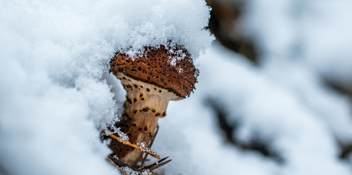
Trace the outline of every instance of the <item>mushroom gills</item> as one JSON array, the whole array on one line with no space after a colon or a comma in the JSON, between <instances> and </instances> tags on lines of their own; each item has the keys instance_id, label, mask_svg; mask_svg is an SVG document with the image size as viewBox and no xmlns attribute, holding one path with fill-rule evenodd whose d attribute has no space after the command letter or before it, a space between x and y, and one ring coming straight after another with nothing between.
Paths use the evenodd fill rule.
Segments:
<instances>
[{"instance_id":1,"label":"mushroom gills","mask_svg":"<svg viewBox=\"0 0 352 175\"><path fill-rule=\"evenodd\" d=\"M126 96L125 108L122 120L115 125L121 129L121 131L127 134L131 143L144 147L149 148L150 142L154 138L156 129L157 127L158 119L166 116L166 110L170 100L179 100L183 98L166 89L134 79L118 72L115 75L121 82L127 93ZM109 147L113 150L113 155L117 155L121 161L131 166L133 166L141 159L143 152L114 140L113 139Z\"/></svg>"}]
</instances>

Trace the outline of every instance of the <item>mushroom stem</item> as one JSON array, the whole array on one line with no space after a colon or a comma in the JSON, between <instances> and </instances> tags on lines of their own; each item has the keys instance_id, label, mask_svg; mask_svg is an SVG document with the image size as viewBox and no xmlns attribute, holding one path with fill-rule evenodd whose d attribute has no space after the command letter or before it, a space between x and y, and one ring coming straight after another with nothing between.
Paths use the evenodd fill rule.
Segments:
<instances>
[{"instance_id":1,"label":"mushroom stem","mask_svg":"<svg viewBox=\"0 0 352 175\"><path fill-rule=\"evenodd\" d=\"M127 93L126 98L124 113L121 121L116 124L116 127L121 128L121 131L127 134L129 138L129 142L133 144L139 145L143 148L147 148L148 149L151 142L155 135L158 119L165 116L167 107L170 100L176 100L181 98L167 90L156 86L152 84L148 84L138 80L129 77L121 73L117 73L115 76L120 79ZM120 142L113 140L110 145L110 148L114 151L113 154L118 156L121 161L131 166L133 166L141 159L143 152L139 150L123 144Z\"/></svg>"}]
</instances>

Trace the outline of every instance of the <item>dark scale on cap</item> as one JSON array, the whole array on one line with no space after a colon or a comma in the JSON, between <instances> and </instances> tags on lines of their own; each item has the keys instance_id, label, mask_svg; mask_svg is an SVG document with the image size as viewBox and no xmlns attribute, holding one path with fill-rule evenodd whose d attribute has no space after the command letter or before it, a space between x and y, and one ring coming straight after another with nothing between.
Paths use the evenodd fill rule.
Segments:
<instances>
[{"instance_id":1,"label":"dark scale on cap","mask_svg":"<svg viewBox=\"0 0 352 175\"><path fill-rule=\"evenodd\" d=\"M160 48L146 47L145 50L144 56L138 57L133 61L128 55L121 53L117 53L111 61L111 71L115 74L120 72L132 78L148 83L150 83L176 93L179 97L185 97L190 94L193 90L196 82L196 78L198 75L198 70L193 66L193 61L190 57L190 55L185 49L178 47L177 49L181 51L186 55L184 59L178 60L176 54L169 53L167 49L163 46L160 46ZM174 67L169 64L173 57L176 59L176 64ZM182 71L178 70L182 69Z\"/></svg>"}]
</instances>

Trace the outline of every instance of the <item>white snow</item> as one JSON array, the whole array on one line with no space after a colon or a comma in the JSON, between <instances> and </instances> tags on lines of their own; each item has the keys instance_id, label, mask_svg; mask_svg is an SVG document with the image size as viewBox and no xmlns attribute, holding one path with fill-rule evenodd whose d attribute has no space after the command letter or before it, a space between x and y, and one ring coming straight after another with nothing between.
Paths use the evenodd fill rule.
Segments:
<instances>
[{"instance_id":1,"label":"white snow","mask_svg":"<svg viewBox=\"0 0 352 175\"><path fill-rule=\"evenodd\" d=\"M108 73L108 66L110 59L116 51L123 50L132 52L140 49L144 46L156 46L168 43L171 39L173 44L183 44L195 57L208 46L213 38L204 28L207 24L209 16L209 9L202 0L153 0L149 1L129 0L105 0L67 1L40 0L24 1L16 0L12 1L0 1L0 53L1 57L0 74L0 174L34 174L38 175L59 174L118 174L117 170L112 167L105 159L110 152L105 143L100 142L100 132L109 124L115 122L122 109L122 102L125 98L121 86L111 89L109 84L117 83Z\"/></svg>"},{"instance_id":2,"label":"white snow","mask_svg":"<svg viewBox=\"0 0 352 175\"><path fill-rule=\"evenodd\" d=\"M104 159L111 151L99 140L100 133L109 124L113 123L122 112L125 93L119 81L108 72L108 63L116 51L124 51L132 55L138 53L145 46L157 46L171 42L171 46L184 45L195 59L204 51L196 61L201 71L194 95L182 101L170 102L166 117L160 120L160 130L152 149L162 157L169 156L173 161L158 170L168 175L172 174L270 175L276 174L291 175L333 174L344 175L351 174L351 156L345 161L338 159L339 143L347 144L352 142L351 102L325 86L322 79L329 78L347 87L351 85L351 36L351 3L347 0L306 1L302 0L260 1L247 1L243 22L246 33L258 43L262 54L260 66L255 66L244 58L223 48L216 43L207 49L213 38L205 28L208 22L210 8L201 0L152 0L148 1L132 0L62 1L42 0L22 1L0 1L0 105L0 174L24 175L31 174L88 174L111 175L120 173ZM243 144L258 138L267 142L267 146L283 159L282 163L253 151L246 151L227 142L219 128L215 111L205 103L209 97L219 102L228 114L228 124L238 123L238 129L231 135Z\"/></svg>"},{"instance_id":3,"label":"white snow","mask_svg":"<svg viewBox=\"0 0 352 175\"><path fill-rule=\"evenodd\" d=\"M199 83L195 92L191 97L181 102L170 103L168 115L165 119L161 119L159 135L153 149L158 150L160 155L167 155L173 158L173 162L165 170L171 174L177 174L177 172L184 174L307 174L351 174L347 164L337 159L338 153L338 147L331 130L321 118L308 106L289 88L283 86L270 76L264 74L265 70L259 70L241 57L215 44L199 59L200 71ZM219 130L217 121L214 114L205 102L208 96L222 103L224 108L229 112L232 121L240 121L241 125L236 133L241 142L245 143L258 136L269 142L271 149L277 151L284 160L283 165L269 158L264 157L258 153L244 152L239 148L227 143Z\"/></svg>"},{"instance_id":4,"label":"white snow","mask_svg":"<svg viewBox=\"0 0 352 175\"><path fill-rule=\"evenodd\" d=\"M324 82L322 82L322 78L328 79L344 87L351 89L352 85L352 63L350 46L352 41L352 36L349 31L352 26L351 19L347 17L352 15L350 8L351 2L347 0L332 1L332 0L323 1L285 0L278 2L273 0L263 2L248 1L244 22L249 36L255 37L259 45L264 56L262 61L264 71L280 84L291 90L313 112L320 117L329 125L340 142L345 143L352 143L352 113L351 108L352 104L344 97L324 87Z\"/></svg>"},{"instance_id":5,"label":"white snow","mask_svg":"<svg viewBox=\"0 0 352 175\"><path fill-rule=\"evenodd\" d=\"M173 162L165 167L167 173L174 174L269 174L295 174L299 175L318 174L323 175L338 174L345 175L352 174L351 159L342 161L338 158L340 149L338 144L352 144L352 123L351 102L345 97L328 88L322 78L327 78L347 87L351 87L351 64L349 44L352 40L350 36L350 20L347 16L352 15L349 1L302 1L291 0L273 1L243 1L245 5L245 16L242 22L249 37L253 38L259 45L261 54L259 67L251 64L242 57L227 50L216 44L197 60L199 65L200 75L199 82L196 86L197 90L186 100L170 104L168 116L160 121L160 131L154 149L159 151L159 155L168 155L173 158ZM251 151L245 151L226 142L224 137L218 128L218 122L215 113L206 104L207 97L211 97L221 104L225 111L229 113L229 122L239 122L238 130L232 134L243 143L249 142L253 139L260 138L268 142L270 148L278 153L284 161L282 164Z\"/></svg>"}]
</instances>

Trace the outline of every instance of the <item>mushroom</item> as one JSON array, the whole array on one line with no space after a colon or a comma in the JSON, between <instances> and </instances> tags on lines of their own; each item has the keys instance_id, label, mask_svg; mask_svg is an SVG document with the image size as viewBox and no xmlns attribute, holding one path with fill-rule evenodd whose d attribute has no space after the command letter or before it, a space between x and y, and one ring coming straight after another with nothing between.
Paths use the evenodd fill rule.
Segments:
<instances>
[{"instance_id":1,"label":"mushroom","mask_svg":"<svg viewBox=\"0 0 352 175\"><path fill-rule=\"evenodd\" d=\"M155 134L158 124L158 119L166 116L166 111L169 101L181 100L188 96L193 91L195 83L197 82L198 70L194 67L192 59L186 49L178 47L176 52L169 51L168 48L163 45L159 47L145 47L143 55L133 58L126 54L122 53L117 53L111 61L111 67L110 71L120 80L127 93L122 118L115 126L121 129L122 132L128 135L130 144L143 145L148 148ZM116 155L121 162L133 166L141 159L143 152L138 149L125 145L113 139L109 146L113 152L112 155ZM181 54L185 58L179 58Z\"/></svg>"}]
</instances>

